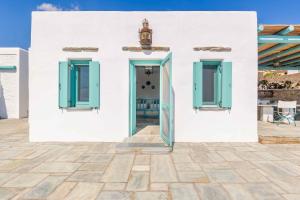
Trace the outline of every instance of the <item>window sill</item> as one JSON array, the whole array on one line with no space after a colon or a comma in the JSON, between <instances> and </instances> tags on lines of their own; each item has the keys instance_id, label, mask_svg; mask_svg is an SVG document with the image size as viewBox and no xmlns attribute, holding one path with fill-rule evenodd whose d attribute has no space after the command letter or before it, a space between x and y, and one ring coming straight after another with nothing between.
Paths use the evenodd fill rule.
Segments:
<instances>
[{"instance_id":1,"label":"window sill","mask_svg":"<svg viewBox=\"0 0 300 200\"><path fill-rule=\"evenodd\" d=\"M81 106L79 107L69 107L64 109L72 111L81 110L91 110L96 109L88 106Z\"/></svg>"},{"instance_id":2,"label":"window sill","mask_svg":"<svg viewBox=\"0 0 300 200\"><path fill-rule=\"evenodd\" d=\"M217 106L202 106L204 107L196 108L196 110L205 111L221 111L230 110L230 108L224 108Z\"/></svg>"}]
</instances>

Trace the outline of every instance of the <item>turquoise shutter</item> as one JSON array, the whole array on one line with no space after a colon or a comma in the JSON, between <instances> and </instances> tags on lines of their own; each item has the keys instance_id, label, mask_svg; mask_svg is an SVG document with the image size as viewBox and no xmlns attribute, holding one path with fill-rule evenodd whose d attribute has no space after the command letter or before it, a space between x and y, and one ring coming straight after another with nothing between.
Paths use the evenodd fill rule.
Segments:
<instances>
[{"instance_id":1,"label":"turquoise shutter","mask_svg":"<svg viewBox=\"0 0 300 200\"><path fill-rule=\"evenodd\" d=\"M222 82L221 107L226 108L231 108L232 106L232 62L223 62L222 65Z\"/></svg>"},{"instance_id":2,"label":"turquoise shutter","mask_svg":"<svg viewBox=\"0 0 300 200\"><path fill-rule=\"evenodd\" d=\"M100 66L99 62L93 61L91 61L89 65L90 69L89 70L89 106L93 108L99 108L100 104Z\"/></svg>"},{"instance_id":3,"label":"turquoise shutter","mask_svg":"<svg viewBox=\"0 0 300 200\"><path fill-rule=\"evenodd\" d=\"M69 107L69 96L68 85L69 80L68 73L68 62L64 61L63 62L59 62L59 106L60 108L64 108Z\"/></svg>"},{"instance_id":4,"label":"turquoise shutter","mask_svg":"<svg viewBox=\"0 0 300 200\"><path fill-rule=\"evenodd\" d=\"M203 103L202 96L202 88L203 82L202 78L203 70L203 63L201 62L194 62L193 65L193 106L194 108L198 108L202 106L202 101Z\"/></svg>"}]
</instances>

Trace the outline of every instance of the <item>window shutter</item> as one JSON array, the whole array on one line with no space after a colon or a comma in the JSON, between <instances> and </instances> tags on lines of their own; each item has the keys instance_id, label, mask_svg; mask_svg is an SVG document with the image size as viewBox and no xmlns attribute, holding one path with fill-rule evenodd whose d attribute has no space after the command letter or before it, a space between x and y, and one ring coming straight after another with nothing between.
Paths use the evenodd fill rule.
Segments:
<instances>
[{"instance_id":1,"label":"window shutter","mask_svg":"<svg viewBox=\"0 0 300 200\"><path fill-rule=\"evenodd\" d=\"M62 61L64 62L59 62L59 108L64 108L69 107L69 93L68 89L69 83L68 85L69 80L68 73L68 62L66 61Z\"/></svg>"},{"instance_id":2,"label":"window shutter","mask_svg":"<svg viewBox=\"0 0 300 200\"><path fill-rule=\"evenodd\" d=\"M222 90L221 107L226 108L231 108L232 106L232 62L223 62L222 65Z\"/></svg>"},{"instance_id":3,"label":"window shutter","mask_svg":"<svg viewBox=\"0 0 300 200\"><path fill-rule=\"evenodd\" d=\"M203 70L203 63L201 62L194 62L193 65L193 106L194 108L198 108L202 106L202 88L203 82L202 78Z\"/></svg>"},{"instance_id":4,"label":"window shutter","mask_svg":"<svg viewBox=\"0 0 300 200\"><path fill-rule=\"evenodd\" d=\"M89 106L93 108L99 108L100 104L100 66L99 62L93 61L91 61L89 65L90 69L89 70L89 100L90 104Z\"/></svg>"}]
</instances>

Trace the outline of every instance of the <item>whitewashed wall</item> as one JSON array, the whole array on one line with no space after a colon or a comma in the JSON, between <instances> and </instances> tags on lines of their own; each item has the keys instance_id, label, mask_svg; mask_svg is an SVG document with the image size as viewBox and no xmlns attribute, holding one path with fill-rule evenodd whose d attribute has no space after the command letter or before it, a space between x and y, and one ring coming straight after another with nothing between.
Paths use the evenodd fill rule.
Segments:
<instances>
[{"instance_id":1,"label":"whitewashed wall","mask_svg":"<svg viewBox=\"0 0 300 200\"><path fill-rule=\"evenodd\" d=\"M167 52L137 53L121 51L123 46L138 46L138 31L144 18L148 19L153 32L153 46L169 46L173 54L173 86L175 98L175 138L177 142L188 141L192 142L203 141L257 141L257 128L256 109L257 93L256 89L257 81L257 18L255 12L32 12L32 33L30 55L30 102L29 107L30 141L122 141L129 133L129 59L161 59L167 56ZM71 58L90 58L101 61L100 94L101 110L83 111L67 111L58 109L58 62ZM233 62L233 105L231 111L194 111L192 104L192 86L193 82L192 63L201 59L223 59ZM192 48L197 46L223 46L232 48L232 52L194 52ZM63 52L62 47L98 47L100 52Z\"/></svg>"},{"instance_id":2,"label":"whitewashed wall","mask_svg":"<svg viewBox=\"0 0 300 200\"><path fill-rule=\"evenodd\" d=\"M16 70L1 70L0 73L0 118L22 118L28 116L28 52L22 49L16 48L0 48L0 66L16 66Z\"/></svg>"}]
</instances>

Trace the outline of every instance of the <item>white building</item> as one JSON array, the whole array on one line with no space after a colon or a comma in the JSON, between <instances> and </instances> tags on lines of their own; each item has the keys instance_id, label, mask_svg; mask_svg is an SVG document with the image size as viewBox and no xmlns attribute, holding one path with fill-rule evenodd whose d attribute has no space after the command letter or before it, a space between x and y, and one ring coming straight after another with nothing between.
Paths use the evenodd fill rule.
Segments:
<instances>
[{"instance_id":1,"label":"white building","mask_svg":"<svg viewBox=\"0 0 300 200\"><path fill-rule=\"evenodd\" d=\"M30 53L30 99L29 107L30 141L121 141L126 137L133 135L137 132L139 122L147 118L154 118L153 123L160 124L160 133L165 142L171 145L173 141L178 142L257 142L257 18L255 12L191 12L187 11L171 12L82 12L32 12L32 33ZM152 30L152 46L147 49L141 47L138 39L143 19L147 19Z\"/></svg>"},{"instance_id":2,"label":"white building","mask_svg":"<svg viewBox=\"0 0 300 200\"><path fill-rule=\"evenodd\" d=\"M23 118L28 116L28 52L22 49L16 48L0 48L0 119L13 118Z\"/></svg>"}]
</instances>

